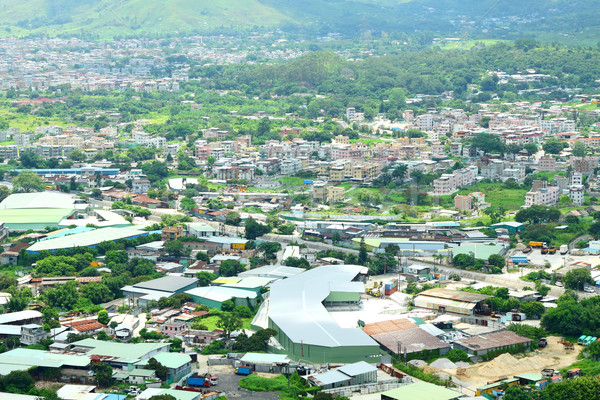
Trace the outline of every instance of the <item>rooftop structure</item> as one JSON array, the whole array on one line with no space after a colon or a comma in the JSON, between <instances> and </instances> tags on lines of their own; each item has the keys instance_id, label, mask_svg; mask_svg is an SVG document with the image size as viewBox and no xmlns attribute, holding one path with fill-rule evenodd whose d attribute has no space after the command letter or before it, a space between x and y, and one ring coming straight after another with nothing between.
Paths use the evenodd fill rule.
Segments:
<instances>
[{"instance_id":1,"label":"rooftop structure","mask_svg":"<svg viewBox=\"0 0 600 400\"><path fill-rule=\"evenodd\" d=\"M107 227L62 237L47 240L34 243L34 244L26 250L31 253L35 253L46 250L50 251L78 247L94 247L98 244L105 241L112 241L129 238L134 238L148 235L149 232L133 228L123 228Z\"/></svg>"},{"instance_id":2,"label":"rooftop structure","mask_svg":"<svg viewBox=\"0 0 600 400\"><path fill-rule=\"evenodd\" d=\"M466 315L471 315L477 312L481 306L481 302L492 296L482 295L477 293L473 293L440 288L435 288L420 293L415 297L414 302L415 306L417 307L435 310L441 312L447 312Z\"/></svg>"},{"instance_id":3,"label":"rooftop structure","mask_svg":"<svg viewBox=\"0 0 600 400\"><path fill-rule=\"evenodd\" d=\"M381 400L398 400L402 399L421 400L453 400L466 396L462 393L426 382L416 382L411 384L401 386L401 387L384 392L381 395Z\"/></svg>"},{"instance_id":4,"label":"rooftop structure","mask_svg":"<svg viewBox=\"0 0 600 400\"><path fill-rule=\"evenodd\" d=\"M235 305L243 305L252 306L256 305L257 294L253 291L229 287L219 286L209 286L207 287L197 287L187 291L184 293L191 295L194 302L206 305L212 308L221 308L223 302L233 299Z\"/></svg>"},{"instance_id":5,"label":"rooftop structure","mask_svg":"<svg viewBox=\"0 0 600 400\"><path fill-rule=\"evenodd\" d=\"M197 279L175 276L166 276L161 278L126 286L121 289L125 297L137 299L139 305L144 305L153 300L157 301L162 297L170 297L176 294L181 293L194 288L197 286Z\"/></svg>"},{"instance_id":6,"label":"rooftop structure","mask_svg":"<svg viewBox=\"0 0 600 400\"><path fill-rule=\"evenodd\" d=\"M20 193L12 194L5 198L0 204L0 210L11 209L73 209L78 208L78 205L86 206L85 201L80 199L73 195L57 192L53 192L45 191L47 192L25 193Z\"/></svg>"},{"instance_id":7,"label":"rooftop structure","mask_svg":"<svg viewBox=\"0 0 600 400\"><path fill-rule=\"evenodd\" d=\"M301 268L297 268L278 265L270 265L266 266L260 267L246 271L240 273L239 276L247 277L256 276L254 277L277 278L282 279L292 277L304 272L305 270Z\"/></svg>"},{"instance_id":8,"label":"rooftop structure","mask_svg":"<svg viewBox=\"0 0 600 400\"><path fill-rule=\"evenodd\" d=\"M532 339L520 336L511 331L501 331L479 335L461 339L454 342L454 347L460 349L464 350L472 354L482 355L493 350L501 350L515 347L521 345L527 345L531 343Z\"/></svg>"},{"instance_id":9,"label":"rooftop structure","mask_svg":"<svg viewBox=\"0 0 600 400\"><path fill-rule=\"evenodd\" d=\"M9 208L5 209L0 209L0 222L3 222L9 231L22 231L33 230L37 231L44 230L48 227L57 228L62 220L74 214L75 210L71 208L51 208L47 209L39 208Z\"/></svg>"},{"instance_id":10,"label":"rooftop structure","mask_svg":"<svg viewBox=\"0 0 600 400\"><path fill-rule=\"evenodd\" d=\"M346 362L363 361L371 357L374 363L379 358L379 345L361 330L356 328L340 328L322 303L333 294L359 294L364 292L364 284L360 279L365 270L363 266L351 265L334 265L316 268L274 283L271 287L268 314L268 326L278 332L275 338L281 345L281 349L272 349L276 352L285 352L293 359L303 359L315 362ZM348 304L342 301L338 304Z\"/></svg>"},{"instance_id":11,"label":"rooftop structure","mask_svg":"<svg viewBox=\"0 0 600 400\"><path fill-rule=\"evenodd\" d=\"M86 339L71 343L74 347L73 350L81 352L89 356L97 356L109 358L113 362L128 364L133 364L145 359L148 359L162 352L168 352L170 343L141 343L133 344L102 341L93 339Z\"/></svg>"}]
</instances>

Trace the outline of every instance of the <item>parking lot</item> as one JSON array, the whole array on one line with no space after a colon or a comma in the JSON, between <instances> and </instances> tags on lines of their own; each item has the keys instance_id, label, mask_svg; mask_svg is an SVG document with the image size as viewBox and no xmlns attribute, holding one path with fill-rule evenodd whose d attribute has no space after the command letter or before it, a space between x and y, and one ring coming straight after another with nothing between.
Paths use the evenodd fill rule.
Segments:
<instances>
[{"instance_id":1,"label":"parking lot","mask_svg":"<svg viewBox=\"0 0 600 400\"><path fill-rule=\"evenodd\" d=\"M274 400L279 399L278 393L270 392L252 392L239 387L239 381L244 377L235 374L233 366L229 365L222 365L208 366L206 362L208 357L203 356L199 356L199 367L198 372L202 375L208 373L219 377L218 385L211 388L222 393L227 399L240 398L245 398L263 400Z\"/></svg>"}]
</instances>

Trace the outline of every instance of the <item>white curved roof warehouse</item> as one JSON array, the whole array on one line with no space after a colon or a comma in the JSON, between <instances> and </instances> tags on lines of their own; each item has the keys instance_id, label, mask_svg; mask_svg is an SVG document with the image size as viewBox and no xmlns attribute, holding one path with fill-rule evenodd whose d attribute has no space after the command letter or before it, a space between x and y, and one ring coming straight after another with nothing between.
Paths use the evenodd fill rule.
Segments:
<instances>
[{"instance_id":1,"label":"white curved roof warehouse","mask_svg":"<svg viewBox=\"0 0 600 400\"><path fill-rule=\"evenodd\" d=\"M364 267L353 265L335 265L315 268L292 277L275 282L271 287L268 312L269 326L279 331L276 338L290 358L310 360L317 362L346 362L361 361L374 362L380 353L378 344L359 328L341 328L329 313L323 304L326 299L334 299L353 298L358 304L360 293L364 293L364 282L353 280L366 271Z\"/></svg>"}]
</instances>

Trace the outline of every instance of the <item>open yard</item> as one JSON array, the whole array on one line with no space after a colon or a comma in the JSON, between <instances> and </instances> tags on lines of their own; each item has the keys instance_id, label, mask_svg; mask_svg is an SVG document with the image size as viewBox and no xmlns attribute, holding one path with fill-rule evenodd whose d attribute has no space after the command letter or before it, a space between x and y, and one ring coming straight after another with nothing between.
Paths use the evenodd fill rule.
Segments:
<instances>
[{"instance_id":1,"label":"open yard","mask_svg":"<svg viewBox=\"0 0 600 400\"><path fill-rule=\"evenodd\" d=\"M479 183L462 190L457 193L463 195L473 192L482 192L486 195L485 200L493 206L502 207L509 211L518 210L524 203L525 194L527 193L527 189L507 189L500 183Z\"/></svg>"}]
</instances>

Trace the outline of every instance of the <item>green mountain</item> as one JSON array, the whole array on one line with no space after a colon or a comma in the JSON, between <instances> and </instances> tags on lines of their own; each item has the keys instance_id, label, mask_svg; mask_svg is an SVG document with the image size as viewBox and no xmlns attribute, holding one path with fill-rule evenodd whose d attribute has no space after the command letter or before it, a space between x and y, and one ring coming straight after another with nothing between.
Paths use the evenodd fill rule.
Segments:
<instances>
[{"instance_id":1,"label":"green mountain","mask_svg":"<svg viewBox=\"0 0 600 400\"><path fill-rule=\"evenodd\" d=\"M30 34L73 35L84 34L89 37L107 38L117 36L153 35L160 36L187 33L246 31L258 28L280 27L285 30L318 35L336 31L349 36L357 36L362 33L401 32L408 34L431 32L437 35L468 35L474 38L512 38L527 35L562 35L577 34L597 38L600 25L600 8L597 0L531 0L518 2L513 0L1 0L0 5L0 35L26 35Z\"/></svg>"}]
</instances>

